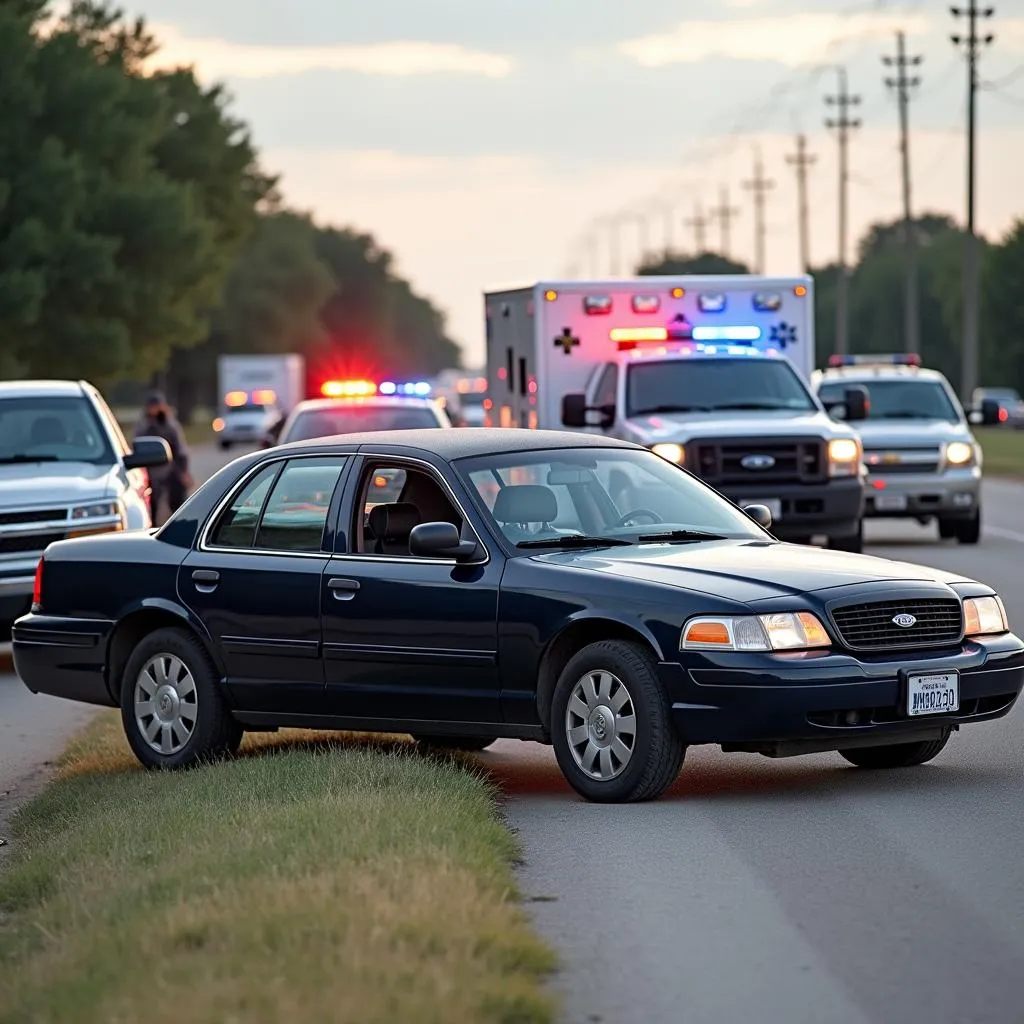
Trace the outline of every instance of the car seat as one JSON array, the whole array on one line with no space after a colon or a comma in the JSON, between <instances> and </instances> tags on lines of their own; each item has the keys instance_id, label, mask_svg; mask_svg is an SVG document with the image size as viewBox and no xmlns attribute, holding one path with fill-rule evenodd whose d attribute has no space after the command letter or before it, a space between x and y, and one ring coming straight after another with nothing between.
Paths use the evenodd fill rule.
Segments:
<instances>
[{"instance_id":1,"label":"car seat","mask_svg":"<svg viewBox=\"0 0 1024 1024\"><path fill-rule=\"evenodd\" d=\"M502 525L505 536L514 543L535 536L526 527L537 524L550 531L552 522L558 515L557 500L553 491L542 485L524 484L505 486L498 493L492 513L497 522Z\"/></svg>"},{"instance_id":2,"label":"car seat","mask_svg":"<svg viewBox=\"0 0 1024 1024\"><path fill-rule=\"evenodd\" d=\"M405 501L387 504L376 505L369 513L368 527L375 540L374 553L386 555L409 555L409 538L413 528L422 521L419 509L414 505Z\"/></svg>"}]
</instances>

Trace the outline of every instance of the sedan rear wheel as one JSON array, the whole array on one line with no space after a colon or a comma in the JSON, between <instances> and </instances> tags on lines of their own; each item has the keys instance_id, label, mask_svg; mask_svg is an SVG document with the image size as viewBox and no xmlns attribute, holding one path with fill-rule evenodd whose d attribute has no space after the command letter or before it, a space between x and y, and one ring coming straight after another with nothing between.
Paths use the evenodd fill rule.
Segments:
<instances>
[{"instance_id":1,"label":"sedan rear wheel","mask_svg":"<svg viewBox=\"0 0 1024 1024\"><path fill-rule=\"evenodd\" d=\"M121 698L122 721L128 741L139 761L148 768L182 768L223 757L237 751L243 735L242 728L231 715L219 691L217 673L205 649L196 637L180 629L164 628L149 634L136 647L126 665L122 681Z\"/></svg>"},{"instance_id":2,"label":"sedan rear wheel","mask_svg":"<svg viewBox=\"0 0 1024 1024\"><path fill-rule=\"evenodd\" d=\"M628 802L655 799L677 778L686 750L671 720L668 702L657 676L655 661L642 645L621 641L604 641L587 646L569 661L562 673L554 693L551 716L551 733L558 763L568 782L584 797L595 802Z\"/></svg>"},{"instance_id":3,"label":"sedan rear wheel","mask_svg":"<svg viewBox=\"0 0 1024 1024\"><path fill-rule=\"evenodd\" d=\"M946 729L938 739L909 743L841 750L839 752L842 757L855 766L867 769L882 769L905 768L920 765L932 760L944 749L951 735L951 729Z\"/></svg>"}]
</instances>

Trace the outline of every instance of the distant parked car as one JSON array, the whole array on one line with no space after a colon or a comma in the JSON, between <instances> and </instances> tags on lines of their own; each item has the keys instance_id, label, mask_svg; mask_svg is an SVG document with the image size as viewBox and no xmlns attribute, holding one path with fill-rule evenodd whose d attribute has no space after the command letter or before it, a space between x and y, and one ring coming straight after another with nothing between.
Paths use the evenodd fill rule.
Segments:
<instances>
[{"instance_id":1,"label":"distant parked car","mask_svg":"<svg viewBox=\"0 0 1024 1024\"><path fill-rule=\"evenodd\" d=\"M980 410L985 401L993 401L998 405L999 409L998 425L1014 429L1024 429L1024 401L1017 390L1011 388L995 387L983 387L974 389L972 396L972 405L975 410Z\"/></svg>"}]
</instances>

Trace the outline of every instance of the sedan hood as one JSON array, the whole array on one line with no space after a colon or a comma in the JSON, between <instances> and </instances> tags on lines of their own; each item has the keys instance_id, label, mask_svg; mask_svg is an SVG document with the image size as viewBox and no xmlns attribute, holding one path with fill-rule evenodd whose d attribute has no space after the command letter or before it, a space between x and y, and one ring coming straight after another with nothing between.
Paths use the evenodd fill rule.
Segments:
<instances>
[{"instance_id":1,"label":"sedan hood","mask_svg":"<svg viewBox=\"0 0 1024 1024\"><path fill-rule=\"evenodd\" d=\"M0 501L5 509L25 507L51 507L113 498L120 492L116 482L116 471L110 467L87 463L69 461L55 462L0 464Z\"/></svg>"},{"instance_id":2,"label":"sedan hood","mask_svg":"<svg viewBox=\"0 0 1024 1024\"><path fill-rule=\"evenodd\" d=\"M856 585L897 582L942 587L954 582L971 582L940 570L869 556L768 541L731 540L673 545L644 545L585 552L557 552L534 556L536 560L714 595L744 604Z\"/></svg>"}]
</instances>

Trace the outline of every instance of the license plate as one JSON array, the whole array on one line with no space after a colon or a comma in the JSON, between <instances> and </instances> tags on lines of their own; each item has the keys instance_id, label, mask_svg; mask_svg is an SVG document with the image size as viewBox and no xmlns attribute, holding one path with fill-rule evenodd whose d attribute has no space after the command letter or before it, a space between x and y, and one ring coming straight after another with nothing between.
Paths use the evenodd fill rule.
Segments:
<instances>
[{"instance_id":1,"label":"license plate","mask_svg":"<svg viewBox=\"0 0 1024 1024\"><path fill-rule=\"evenodd\" d=\"M910 717L925 715L951 713L959 710L959 677L957 672L939 674L922 674L908 676L907 712Z\"/></svg>"},{"instance_id":2,"label":"license plate","mask_svg":"<svg viewBox=\"0 0 1024 1024\"><path fill-rule=\"evenodd\" d=\"M768 508L774 521L781 520L781 501L778 499L744 499L743 505L763 505Z\"/></svg>"},{"instance_id":3,"label":"license plate","mask_svg":"<svg viewBox=\"0 0 1024 1024\"><path fill-rule=\"evenodd\" d=\"M895 494L891 495L879 494L874 497L875 508L880 511L904 511L907 507L907 496Z\"/></svg>"}]
</instances>

